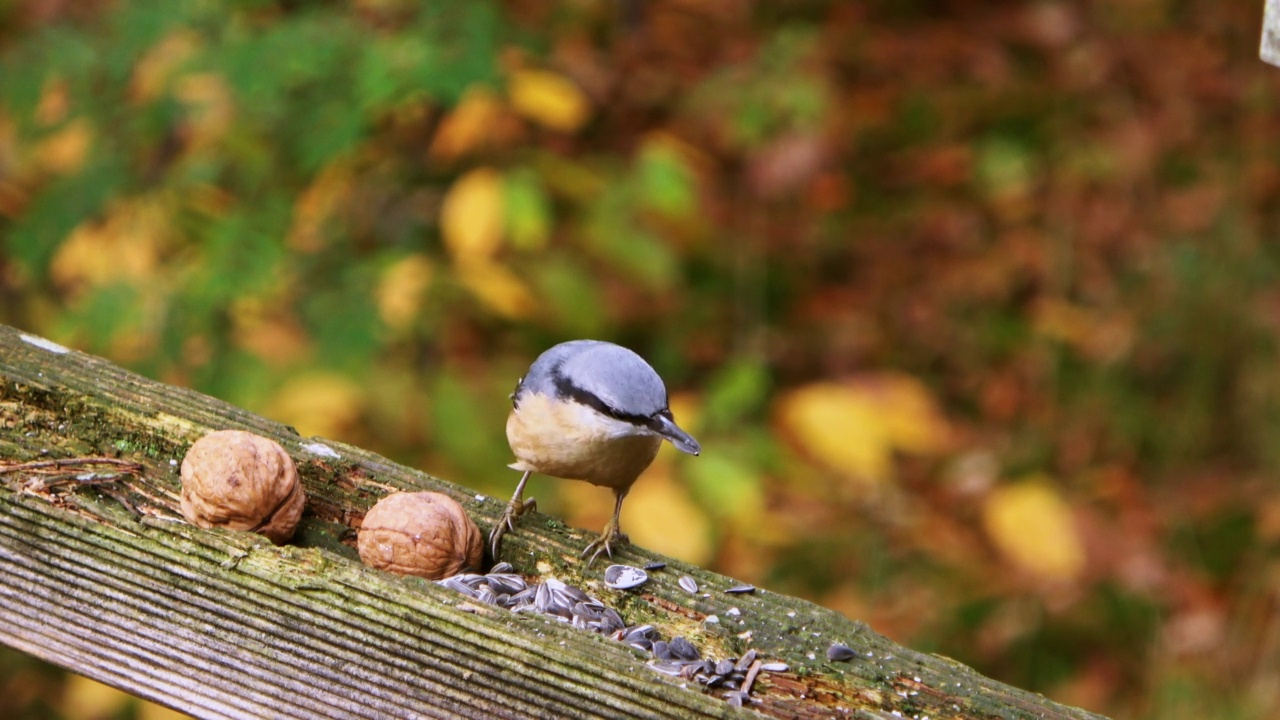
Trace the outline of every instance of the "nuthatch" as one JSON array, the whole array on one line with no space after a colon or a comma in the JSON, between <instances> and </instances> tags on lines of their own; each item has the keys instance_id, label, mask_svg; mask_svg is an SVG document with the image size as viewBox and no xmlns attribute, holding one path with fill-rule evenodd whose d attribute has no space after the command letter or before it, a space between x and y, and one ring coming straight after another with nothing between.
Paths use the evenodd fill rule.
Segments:
<instances>
[{"instance_id":1,"label":"nuthatch","mask_svg":"<svg viewBox=\"0 0 1280 720\"><path fill-rule=\"evenodd\" d=\"M599 538L587 546L582 555L591 554L591 563L602 552L612 556L611 543L628 541L619 528L619 515L624 498L640 474L651 464L664 438L679 450L692 455L700 454L700 444L674 422L663 381L646 361L629 349L604 341L576 340L555 345L538 357L512 393L513 407L506 425L507 440L517 460L508 466L523 472L510 503L490 534L490 546L496 560L502 536L514 526L512 520L537 505L534 500L521 498L529 476L534 472L561 478L581 480L614 490L615 512Z\"/></svg>"}]
</instances>

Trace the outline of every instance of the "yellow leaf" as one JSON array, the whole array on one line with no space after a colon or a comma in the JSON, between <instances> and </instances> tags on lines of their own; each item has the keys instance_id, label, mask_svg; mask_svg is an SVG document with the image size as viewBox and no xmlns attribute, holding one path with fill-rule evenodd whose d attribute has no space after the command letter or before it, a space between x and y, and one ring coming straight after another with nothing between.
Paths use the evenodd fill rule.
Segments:
<instances>
[{"instance_id":1,"label":"yellow leaf","mask_svg":"<svg viewBox=\"0 0 1280 720\"><path fill-rule=\"evenodd\" d=\"M502 115L503 109L499 99L492 90L483 86L473 86L467 90L459 102L440 124L428 152L433 158L451 160L483 146L490 140L495 126Z\"/></svg>"},{"instance_id":2,"label":"yellow leaf","mask_svg":"<svg viewBox=\"0 0 1280 720\"><path fill-rule=\"evenodd\" d=\"M90 720L102 720L116 716L133 699L129 694L88 678L76 675L69 675L65 683L59 709L63 717Z\"/></svg>"},{"instance_id":3,"label":"yellow leaf","mask_svg":"<svg viewBox=\"0 0 1280 720\"><path fill-rule=\"evenodd\" d=\"M389 328L399 330L406 328L416 316L433 275L433 266L429 258L421 254L414 254L401 259L389 266L383 271L376 293L376 299L379 315Z\"/></svg>"},{"instance_id":4,"label":"yellow leaf","mask_svg":"<svg viewBox=\"0 0 1280 720\"><path fill-rule=\"evenodd\" d=\"M93 131L89 122L83 117L70 122L62 129L39 142L35 147L34 156L41 167L53 173L68 174L78 171L88 154L93 140Z\"/></svg>"},{"instance_id":5,"label":"yellow leaf","mask_svg":"<svg viewBox=\"0 0 1280 720\"><path fill-rule=\"evenodd\" d=\"M1085 554L1069 505L1046 477L1037 475L1017 483L998 488L989 495L982 510L983 526L994 545L1014 564L1031 573L1051 580L1073 580L1084 571Z\"/></svg>"},{"instance_id":6,"label":"yellow leaf","mask_svg":"<svg viewBox=\"0 0 1280 720\"><path fill-rule=\"evenodd\" d=\"M1070 344L1080 343L1089 333L1093 320L1088 312L1078 306L1063 300L1050 298L1039 303L1035 310L1034 327L1037 332L1050 338Z\"/></svg>"},{"instance_id":7,"label":"yellow leaf","mask_svg":"<svg viewBox=\"0 0 1280 720\"><path fill-rule=\"evenodd\" d=\"M787 433L802 450L823 464L857 481L873 485L888 481L891 477L892 440L881 418L880 408L863 393L849 385L823 382L811 384L788 392L778 399L778 419Z\"/></svg>"},{"instance_id":8,"label":"yellow leaf","mask_svg":"<svg viewBox=\"0 0 1280 720\"><path fill-rule=\"evenodd\" d=\"M1060 299L1047 299L1039 303L1035 311L1034 326L1036 331L1045 336L1071 346L1090 357L1106 361L1114 360L1128 352L1132 344L1134 332L1133 322L1126 314L1114 312L1105 315L1099 311L1079 306Z\"/></svg>"},{"instance_id":9,"label":"yellow leaf","mask_svg":"<svg viewBox=\"0 0 1280 720\"><path fill-rule=\"evenodd\" d=\"M623 528L635 544L665 555L669 555L697 565L704 565L712 559L714 551L711 521L693 500L685 487L674 480L668 472L661 472L662 466L652 468L635 483L623 506Z\"/></svg>"},{"instance_id":10,"label":"yellow leaf","mask_svg":"<svg viewBox=\"0 0 1280 720\"><path fill-rule=\"evenodd\" d=\"M135 66L130 85L130 92L135 101L144 102L154 100L162 94L176 70L200 49L201 42L199 34L189 29L182 29L168 35L146 52Z\"/></svg>"},{"instance_id":11,"label":"yellow leaf","mask_svg":"<svg viewBox=\"0 0 1280 720\"><path fill-rule=\"evenodd\" d=\"M87 221L76 227L71 234L58 248L51 262L50 273L53 282L72 295L85 289L120 282L140 283L151 279L157 268L159 254L168 242L170 221L166 204L161 200L143 197L116 202L108 211L106 218L100 221Z\"/></svg>"},{"instance_id":12,"label":"yellow leaf","mask_svg":"<svg viewBox=\"0 0 1280 720\"><path fill-rule=\"evenodd\" d=\"M294 206L293 220L285 242L292 249L307 253L317 252L327 246L327 238L324 232L326 224L333 217L345 209L350 200L354 184L353 171L349 159L340 159L327 165L298 198Z\"/></svg>"},{"instance_id":13,"label":"yellow leaf","mask_svg":"<svg viewBox=\"0 0 1280 720\"><path fill-rule=\"evenodd\" d=\"M356 423L363 410L363 395L360 386L346 376L325 372L316 372L291 377L268 403L267 414L279 421L292 426L303 436L317 435L340 440Z\"/></svg>"},{"instance_id":14,"label":"yellow leaf","mask_svg":"<svg viewBox=\"0 0 1280 720\"><path fill-rule=\"evenodd\" d=\"M572 82L560 75L549 71L525 69L516 71L510 79L508 89L512 107L521 115L551 129L566 132L572 132L580 128L587 120L590 110L590 104L584 93Z\"/></svg>"},{"instance_id":15,"label":"yellow leaf","mask_svg":"<svg viewBox=\"0 0 1280 720\"><path fill-rule=\"evenodd\" d=\"M859 376L846 383L823 382L801 387L779 398L778 416L783 428L801 449L825 465L857 481L876 484L892 479L893 453L898 452L928 454L941 452L949 446L949 428L927 388L915 378L901 373L876 373Z\"/></svg>"},{"instance_id":16,"label":"yellow leaf","mask_svg":"<svg viewBox=\"0 0 1280 720\"><path fill-rule=\"evenodd\" d=\"M66 119L70 108L70 91L66 82L56 75L47 79L42 88L41 96L36 107L34 115L37 122L46 127L55 125Z\"/></svg>"},{"instance_id":17,"label":"yellow leaf","mask_svg":"<svg viewBox=\"0 0 1280 720\"><path fill-rule=\"evenodd\" d=\"M258 356L270 365L278 367L287 366L303 357L310 351L310 342L305 330L288 309L290 305L275 298L245 297L233 303L230 314L233 341L237 347Z\"/></svg>"},{"instance_id":18,"label":"yellow leaf","mask_svg":"<svg viewBox=\"0 0 1280 720\"><path fill-rule=\"evenodd\" d=\"M882 419L893 447L899 451L921 454L933 454L943 451L949 446L950 432L948 424L938 408L932 394L926 386L916 378L900 373L883 373L855 381L855 385L873 397L882 414Z\"/></svg>"},{"instance_id":19,"label":"yellow leaf","mask_svg":"<svg viewBox=\"0 0 1280 720\"><path fill-rule=\"evenodd\" d=\"M489 309L509 319L521 319L529 316L535 305L533 296L527 285L511 270L495 262L459 264L456 271L459 281Z\"/></svg>"},{"instance_id":20,"label":"yellow leaf","mask_svg":"<svg viewBox=\"0 0 1280 720\"><path fill-rule=\"evenodd\" d=\"M677 392L670 396L668 406L677 422L681 427L695 436L700 427L702 412L702 399L693 393L683 392Z\"/></svg>"},{"instance_id":21,"label":"yellow leaf","mask_svg":"<svg viewBox=\"0 0 1280 720\"><path fill-rule=\"evenodd\" d=\"M504 221L503 184L501 173L489 168L479 168L469 172L456 181L445 196L441 209L440 223L443 241L454 260L460 263L484 262L492 258L501 244Z\"/></svg>"},{"instance_id":22,"label":"yellow leaf","mask_svg":"<svg viewBox=\"0 0 1280 720\"><path fill-rule=\"evenodd\" d=\"M234 121L235 109L232 91L223 77L215 73L198 73L184 76L175 83L174 96L187 106L183 126L183 136L191 150L200 150L210 147L226 135Z\"/></svg>"}]
</instances>

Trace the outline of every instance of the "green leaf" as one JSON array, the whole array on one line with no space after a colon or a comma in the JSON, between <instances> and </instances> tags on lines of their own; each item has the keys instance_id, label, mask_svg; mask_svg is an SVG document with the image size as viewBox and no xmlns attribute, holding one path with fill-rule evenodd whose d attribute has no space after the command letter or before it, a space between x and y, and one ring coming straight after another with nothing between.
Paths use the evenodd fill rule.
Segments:
<instances>
[{"instance_id":1,"label":"green leaf","mask_svg":"<svg viewBox=\"0 0 1280 720\"><path fill-rule=\"evenodd\" d=\"M598 284L589 268L571 258L554 256L540 260L530 268L540 296L548 301L557 328L564 337L596 337L602 332L607 324L605 307Z\"/></svg>"},{"instance_id":2,"label":"green leaf","mask_svg":"<svg viewBox=\"0 0 1280 720\"><path fill-rule=\"evenodd\" d=\"M504 185L505 232L515 247L527 250L536 250L544 247L550 234L552 221L550 204L536 175L527 169L518 169L506 174Z\"/></svg>"},{"instance_id":3,"label":"green leaf","mask_svg":"<svg viewBox=\"0 0 1280 720\"><path fill-rule=\"evenodd\" d=\"M764 509L763 479L754 466L737 460L737 454L724 444L720 444L716 452L706 452L694 462L682 463L681 471L688 480L691 490L702 506L718 519L735 519L743 521L750 521L761 516Z\"/></svg>"},{"instance_id":4,"label":"green leaf","mask_svg":"<svg viewBox=\"0 0 1280 720\"><path fill-rule=\"evenodd\" d=\"M640 197L645 205L654 210L671 217L684 217L692 214L696 207L696 188L694 174L678 151L664 143L648 143L640 154L636 173Z\"/></svg>"},{"instance_id":5,"label":"green leaf","mask_svg":"<svg viewBox=\"0 0 1280 720\"><path fill-rule=\"evenodd\" d=\"M609 188L593 205L585 237L587 245L612 265L651 290L666 290L674 285L678 277L679 263L672 249L651 233L635 225L632 193L625 186L617 185Z\"/></svg>"},{"instance_id":6,"label":"green leaf","mask_svg":"<svg viewBox=\"0 0 1280 720\"><path fill-rule=\"evenodd\" d=\"M728 428L748 418L762 409L766 401L771 384L767 369L757 358L738 358L721 367L708 383L704 408L703 425L709 428Z\"/></svg>"},{"instance_id":7,"label":"green leaf","mask_svg":"<svg viewBox=\"0 0 1280 720\"><path fill-rule=\"evenodd\" d=\"M985 190L993 195L1025 191L1029 185L1033 174L1031 154L1026 146L1019 142L1007 138L997 137L982 143L978 148L977 167L978 178Z\"/></svg>"}]
</instances>

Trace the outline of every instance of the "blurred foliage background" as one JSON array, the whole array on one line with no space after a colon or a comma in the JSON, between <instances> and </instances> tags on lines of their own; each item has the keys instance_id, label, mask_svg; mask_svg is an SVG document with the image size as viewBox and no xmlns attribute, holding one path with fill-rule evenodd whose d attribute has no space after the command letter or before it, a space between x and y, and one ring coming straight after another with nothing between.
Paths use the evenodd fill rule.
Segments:
<instances>
[{"instance_id":1,"label":"blurred foliage background","mask_svg":"<svg viewBox=\"0 0 1280 720\"><path fill-rule=\"evenodd\" d=\"M107 357L154 378L198 389L314 433L355 443L483 492L506 497L515 483L502 430L513 383L538 352L563 339L598 336L634 347L668 380L676 415L707 449L697 460L665 450L627 502L622 523L636 543L835 608L912 647L950 655L1002 680L1119 718L1269 718L1280 714L1280 244L1280 72L1256 60L1263 4L1249 0L1000 1L926 0L438 0L233 0L0 0L0 320ZM149 713L115 699L85 702L90 687L13 653L0 656L0 707L8 717L126 717ZM594 530L611 510L607 490L535 479L539 508Z\"/></svg>"}]
</instances>

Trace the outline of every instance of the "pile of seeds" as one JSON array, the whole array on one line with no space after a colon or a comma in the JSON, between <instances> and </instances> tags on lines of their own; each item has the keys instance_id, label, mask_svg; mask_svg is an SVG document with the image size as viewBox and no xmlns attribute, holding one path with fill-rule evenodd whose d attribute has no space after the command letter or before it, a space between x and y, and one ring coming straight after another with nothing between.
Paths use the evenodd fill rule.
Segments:
<instances>
[{"instance_id":1,"label":"pile of seeds","mask_svg":"<svg viewBox=\"0 0 1280 720\"><path fill-rule=\"evenodd\" d=\"M786 672L789 667L782 663L761 663L755 650L748 650L742 657L719 660L704 659L700 651L683 636L664 641L652 625L627 626L617 611L578 588L551 577L530 585L508 562L497 563L488 574L461 573L436 582L482 603L499 607L515 612L532 612L549 616L578 628L599 633L652 654L654 658L649 664L658 672L696 682L709 689L720 689L731 705L740 706L750 701L750 689L759 671Z\"/></svg>"},{"instance_id":2,"label":"pile of seeds","mask_svg":"<svg viewBox=\"0 0 1280 720\"><path fill-rule=\"evenodd\" d=\"M498 563L489 574L464 573L440 580L436 583L453 589L485 604L494 605L515 612L534 612L550 616L579 628L591 630L603 634L611 634L625 629L626 625L616 611L577 588L551 577L532 586L507 563Z\"/></svg>"}]
</instances>

